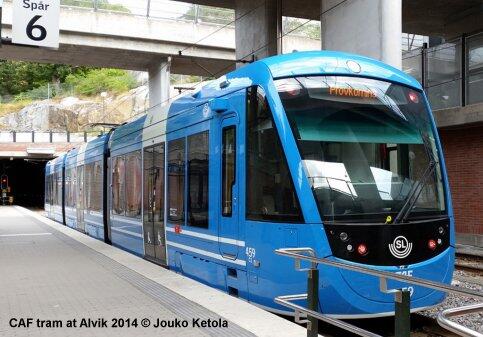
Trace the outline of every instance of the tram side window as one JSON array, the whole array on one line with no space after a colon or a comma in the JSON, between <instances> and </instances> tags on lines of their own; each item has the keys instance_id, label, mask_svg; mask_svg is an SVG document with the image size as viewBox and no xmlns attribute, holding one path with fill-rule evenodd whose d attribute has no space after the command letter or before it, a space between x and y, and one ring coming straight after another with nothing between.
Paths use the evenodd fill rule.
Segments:
<instances>
[{"instance_id":1,"label":"tram side window","mask_svg":"<svg viewBox=\"0 0 483 337\"><path fill-rule=\"evenodd\" d=\"M94 163L93 176L93 189L91 190L92 194L91 199L91 209L97 211L102 211L103 187L103 174L102 161L97 161Z\"/></svg>"},{"instance_id":2,"label":"tram side window","mask_svg":"<svg viewBox=\"0 0 483 337\"><path fill-rule=\"evenodd\" d=\"M123 215L125 210L125 186L124 182L125 178L125 161L124 156L118 156L113 158L112 165L112 202L113 214Z\"/></svg>"},{"instance_id":3,"label":"tram side window","mask_svg":"<svg viewBox=\"0 0 483 337\"><path fill-rule=\"evenodd\" d=\"M185 217L184 214L184 208L185 164L185 138L174 140L168 143L168 198L169 202L168 213L168 218L172 223L179 224L184 224Z\"/></svg>"},{"instance_id":4,"label":"tram side window","mask_svg":"<svg viewBox=\"0 0 483 337\"><path fill-rule=\"evenodd\" d=\"M85 187L86 209L97 212L101 211L102 207L102 169L102 165L101 161L96 161L85 165Z\"/></svg>"},{"instance_id":5,"label":"tram side window","mask_svg":"<svg viewBox=\"0 0 483 337\"><path fill-rule=\"evenodd\" d=\"M246 219L253 220L287 222L304 222L298 200L282 147L273 121L272 114L263 90L259 87L250 87L247 92L247 164L246 168L247 196Z\"/></svg>"},{"instance_id":6,"label":"tram side window","mask_svg":"<svg viewBox=\"0 0 483 337\"><path fill-rule=\"evenodd\" d=\"M76 205L76 190L77 184L76 173L76 169L74 168L70 168L66 170L66 180L65 184L66 188L65 194L66 192L66 206L71 207L75 207Z\"/></svg>"},{"instance_id":7,"label":"tram side window","mask_svg":"<svg viewBox=\"0 0 483 337\"><path fill-rule=\"evenodd\" d=\"M52 205L56 205L57 203L57 188L56 173L54 172L51 177L52 190L51 201L52 201L51 203Z\"/></svg>"},{"instance_id":8,"label":"tram side window","mask_svg":"<svg viewBox=\"0 0 483 337\"><path fill-rule=\"evenodd\" d=\"M46 178L45 194L44 203L47 204L51 204L51 177L49 174Z\"/></svg>"},{"instance_id":9,"label":"tram side window","mask_svg":"<svg viewBox=\"0 0 483 337\"><path fill-rule=\"evenodd\" d=\"M71 169L71 197L70 195L71 201L71 207L76 207L77 201L77 196L76 192L77 188L77 171L75 167L74 167L72 168Z\"/></svg>"},{"instance_id":10,"label":"tram side window","mask_svg":"<svg viewBox=\"0 0 483 337\"><path fill-rule=\"evenodd\" d=\"M72 174L72 170L71 168L67 168L65 171L65 206L68 207L72 207L73 204L71 198L71 193L72 185L71 187Z\"/></svg>"},{"instance_id":11,"label":"tram side window","mask_svg":"<svg viewBox=\"0 0 483 337\"><path fill-rule=\"evenodd\" d=\"M63 188L62 183L63 185L62 178L62 172L56 172L56 186L57 190L56 199L56 204L60 206L62 206L62 196Z\"/></svg>"},{"instance_id":12,"label":"tram side window","mask_svg":"<svg viewBox=\"0 0 483 337\"><path fill-rule=\"evenodd\" d=\"M236 154L236 130L235 126L229 126L222 129L222 206L222 215L226 217L232 216L232 211L233 187L235 183Z\"/></svg>"},{"instance_id":13,"label":"tram side window","mask_svg":"<svg viewBox=\"0 0 483 337\"><path fill-rule=\"evenodd\" d=\"M205 131L200 133L192 135L188 137L188 159L187 163L188 177L188 196L187 209L188 217L188 225L197 227L208 228L208 216L209 184L208 180L209 174L209 132Z\"/></svg>"},{"instance_id":14,"label":"tram side window","mask_svg":"<svg viewBox=\"0 0 483 337\"><path fill-rule=\"evenodd\" d=\"M125 169L126 173L125 177L126 201L126 216L131 217L135 217L137 218L141 216L141 199L142 187L141 156L141 151L139 150L130 153L125 155Z\"/></svg>"}]
</instances>

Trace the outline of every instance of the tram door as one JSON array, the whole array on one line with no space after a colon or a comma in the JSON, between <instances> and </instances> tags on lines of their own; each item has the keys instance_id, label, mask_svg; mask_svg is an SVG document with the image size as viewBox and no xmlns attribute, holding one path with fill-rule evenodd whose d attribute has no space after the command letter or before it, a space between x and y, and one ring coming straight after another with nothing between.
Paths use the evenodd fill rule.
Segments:
<instances>
[{"instance_id":1,"label":"tram door","mask_svg":"<svg viewBox=\"0 0 483 337\"><path fill-rule=\"evenodd\" d=\"M84 216L84 204L85 200L84 195L84 166L78 166L76 170L77 170L76 175L77 185L76 194L77 192L76 199L76 205L77 225L78 229L85 231Z\"/></svg>"},{"instance_id":2,"label":"tram door","mask_svg":"<svg viewBox=\"0 0 483 337\"><path fill-rule=\"evenodd\" d=\"M166 264L166 245L165 234L164 211L164 192L165 174L164 170L165 164L165 143L161 143L144 149L144 169L143 174L144 184L143 207L144 207L143 218L144 243L145 247L145 257L158 263Z\"/></svg>"},{"instance_id":3,"label":"tram door","mask_svg":"<svg viewBox=\"0 0 483 337\"><path fill-rule=\"evenodd\" d=\"M238 239L238 181L237 176L239 171L237 156L237 139L238 135L237 128L237 118L233 116L222 120L221 127L221 170L220 174L221 186L221 208L219 232L219 243L220 253L225 257L231 259L236 259L238 252L238 246L232 243Z\"/></svg>"}]
</instances>

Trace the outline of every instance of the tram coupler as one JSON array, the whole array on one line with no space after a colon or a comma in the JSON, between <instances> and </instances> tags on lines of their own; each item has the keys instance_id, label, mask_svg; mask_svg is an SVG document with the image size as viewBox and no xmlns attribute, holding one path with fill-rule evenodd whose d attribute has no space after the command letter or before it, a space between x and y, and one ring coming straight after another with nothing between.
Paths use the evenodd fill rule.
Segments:
<instances>
[{"instance_id":1,"label":"tram coupler","mask_svg":"<svg viewBox=\"0 0 483 337\"><path fill-rule=\"evenodd\" d=\"M319 296L318 292L319 280L319 271L316 267L315 269L312 268L308 270L307 296L307 304L309 310L318 311L318 300ZM307 330L307 337L318 337L318 318L308 315Z\"/></svg>"},{"instance_id":2,"label":"tram coupler","mask_svg":"<svg viewBox=\"0 0 483 337\"><path fill-rule=\"evenodd\" d=\"M394 294L395 298L395 337L410 337L410 291L403 289L404 290L399 290Z\"/></svg>"}]
</instances>

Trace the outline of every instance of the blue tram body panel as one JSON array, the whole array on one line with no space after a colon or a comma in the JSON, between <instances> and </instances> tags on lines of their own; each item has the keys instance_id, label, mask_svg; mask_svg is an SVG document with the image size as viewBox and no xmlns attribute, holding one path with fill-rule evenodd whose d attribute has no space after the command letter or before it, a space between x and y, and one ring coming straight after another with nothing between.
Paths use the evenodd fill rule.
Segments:
<instances>
[{"instance_id":1,"label":"blue tram body panel","mask_svg":"<svg viewBox=\"0 0 483 337\"><path fill-rule=\"evenodd\" d=\"M67 155L65 162L60 158L47 165L46 174L70 165L73 157L77 157L77 165L108 158L107 181L102 182L107 192L107 211L103 214L84 212L85 232L102 239L93 232L95 222L103 223L113 245L167 266L175 271L272 311L289 313L273 302L275 296L306 293L306 274L295 271L292 259L273 254L276 248L311 247L317 256L446 283L451 283L454 261L454 221L447 175L441 145L427 99L418 81L399 70L371 58L331 51L315 51L279 55L252 63L207 84L195 93L187 94L164 107L153 107L146 116L118 127L110 134L95 140ZM323 173L345 165L343 160L335 161L335 150L350 142L334 134L346 120L323 120L332 125L323 136L308 123L296 135L294 129L301 121L303 112L290 112L290 99L307 92L304 99L325 100L326 104L362 104L356 98L347 96L340 86L352 82L367 85L368 90L358 88L357 95L385 101L401 119L395 118L399 131L385 134L385 130L362 135L357 154L370 145L379 148L378 157L367 167L374 176L390 173L391 150L404 162L404 152L414 160L422 146L436 156L434 189L430 189L437 199L438 215L417 216L412 220L394 223L385 215L399 216L395 211L374 218L371 212L361 213L347 211L336 215L337 202L345 198L351 202L342 205L350 210L366 199L357 196L353 182L344 180L345 186L333 188L329 182L318 183L309 168L323 166ZM263 200L262 218L248 217L250 199L248 169L248 113L253 103L254 99L270 116L254 130L261 136L272 126L280 145L281 156L289 172L284 181L291 180L300 212L299 220L293 221L286 216L262 219L274 206L275 200ZM394 312L394 296L380 292L377 278L320 265L319 308L321 312L342 318L353 318L390 315ZM233 179L231 183L230 214L225 214L222 188L226 151L223 140L230 129L234 130ZM390 281L389 287L407 287L411 293L411 309L417 310L439 304L445 296L440 292ZM200 157L189 159L189 149L191 137L207 133L206 178L190 175ZM409 188L392 175L375 187L382 203L398 202L386 188L395 181L401 195L418 184L417 174ZM333 151L326 161L314 164L317 153L308 155L303 141L313 139L324 145L326 151ZM196 226L188 207L200 207L204 193L208 194L207 225ZM399 107L399 99L419 104L417 114ZM386 85L403 96L381 96L376 90ZM118 183L120 175L138 193L134 196ZM404 126L412 123L411 117L417 122L417 133ZM191 195L191 185L209 192ZM351 167L345 169L345 176L360 174ZM331 210L319 200L331 197ZM282 182L281 173L274 173L273 181ZM312 108L310 112L317 115L323 109ZM334 97L329 98L332 86L336 87ZM356 124L352 132L361 132ZM393 139L404 139L401 145ZM416 201L407 215L416 208ZM382 142L380 133L388 138ZM257 94L248 97L252 89ZM282 98L284 91L291 96ZM170 192L169 183L176 187ZM178 198L184 200L179 208ZM183 144L182 151L175 148Z\"/></svg>"}]
</instances>

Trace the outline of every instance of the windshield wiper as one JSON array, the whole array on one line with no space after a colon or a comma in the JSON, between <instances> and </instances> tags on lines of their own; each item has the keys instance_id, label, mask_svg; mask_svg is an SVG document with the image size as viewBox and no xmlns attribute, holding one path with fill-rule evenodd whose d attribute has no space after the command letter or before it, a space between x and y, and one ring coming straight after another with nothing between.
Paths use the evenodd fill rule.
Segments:
<instances>
[{"instance_id":1,"label":"windshield wiper","mask_svg":"<svg viewBox=\"0 0 483 337\"><path fill-rule=\"evenodd\" d=\"M395 224L405 222L410 214L422 191L425 185L427 180L432 174L434 170L438 163L435 159L430 145L428 143L428 139L420 132L426 152L429 158L429 163L420 179L414 184L409 193L406 202L398 213L393 223Z\"/></svg>"}]
</instances>

